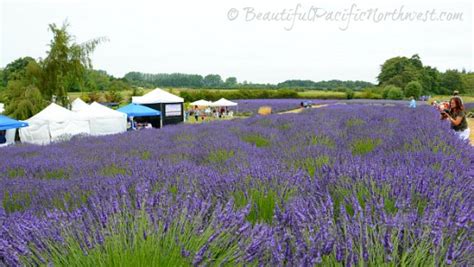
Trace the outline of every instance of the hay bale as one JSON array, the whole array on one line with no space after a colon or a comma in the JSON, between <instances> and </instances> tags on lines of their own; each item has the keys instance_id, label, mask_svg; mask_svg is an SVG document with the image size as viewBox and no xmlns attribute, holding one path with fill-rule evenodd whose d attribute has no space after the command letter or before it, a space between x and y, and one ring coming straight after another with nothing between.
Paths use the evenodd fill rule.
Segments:
<instances>
[{"instance_id":1,"label":"hay bale","mask_svg":"<svg viewBox=\"0 0 474 267\"><path fill-rule=\"evenodd\" d=\"M272 108L269 106L261 106L263 107L259 107L258 112L259 115L268 115L272 113Z\"/></svg>"}]
</instances>

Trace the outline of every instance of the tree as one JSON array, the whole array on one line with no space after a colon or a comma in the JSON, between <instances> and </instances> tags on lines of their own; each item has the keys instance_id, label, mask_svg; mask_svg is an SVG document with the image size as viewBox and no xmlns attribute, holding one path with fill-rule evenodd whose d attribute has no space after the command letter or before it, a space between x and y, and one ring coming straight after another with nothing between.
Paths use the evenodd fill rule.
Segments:
<instances>
[{"instance_id":1,"label":"tree","mask_svg":"<svg viewBox=\"0 0 474 267\"><path fill-rule=\"evenodd\" d=\"M394 85L398 87L403 88L411 81L420 80L423 76L423 67L420 59L418 55L414 55L410 58L404 57L395 57L388 60L381 66L381 71L377 78L379 81L379 85Z\"/></svg>"},{"instance_id":2,"label":"tree","mask_svg":"<svg viewBox=\"0 0 474 267\"><path fill-rule=\"evenodd\" d=\"M205 75L203 82L205 87L214 88L222 86L223 82L220 75L216 74L210 74L206 76Z\"/></svg>"},{"instance_id":3,"label":"tree","mask_svg":"<svg viewBox=\"0 0 474 267\"><path fill-rule=\"evenodd\" d=\"M228 77L225 82L225 86L228 87L235 87L237 84L237 78L235 77Z\"/></svg>"},{"instance_id":4,"label":"tree","mask_svg":"<svg viewBox=\"0 0 474 267\"><path fill-rule=\"evenodd\" d=\"M32 116L43 109L47 103L43 98L40 89L37 87L41 84L40 78L42 75L42 68L34 61L30 61L24 69L20 70L21 76L15 74L17 78L8 81L6 92L7 103L5 113L8 115L20 120L24 120Z\"/></svg>"},{"instance_id":5,"label":"tree","mask_svg":"<svg viewBox=\"0 0 474 267\"><path fill-rule=\"evenodd\" d=\"M32 61L36 62L33 58L29 57L23 57L17 59L6 65L5 69L3 69L3 73L1 81L2 85L6 87L8 83L9 80L18 80L22 79L25 75L26 70L26 66Z\"/></svg>"},{"instance_id":6,"label":"tree","mask_svg":"<svg viewBox=\"0 0 474 267\"><path fill-rule=\"evenodd\" d=\"M461 74L456 70L446 70L446 72L441 75L441 78L440 85L442 89L442 93L447 94L452 94L452 92L456 90L460 92L460 93L464 93L465 91L463 80L462 81Z\"/></svg>"},{"instance_id":7,"label":"tree","mask_svg":"<svg viewBox=\"0 0 474 267\"><path fill-rule=\"evenodd\" d=\"M89 69L86 72L84 86L85 87L83 91L102 91L107 90L110 84L111 78L105 71Z\"/></svg>"},{"instance_id":8,"label":"tree","mask_svg":"<svg viewBox=\"0 0 474 267\"><path fill-rule=\"evenodd\" d=\"M465 73L467 74L462 74L462 78L465 90L465 93L468 94L473 95L474 93L474 73Z\"/></svg>"},{"instance_id":9,"label":"tree","mask_svg":"<svg viewBox=\"0 0 474 267\"><path fill-rule=\"evenodd\" d=\"M74 37L68 31L69 24L66 22L60 27L50 23L49 28L53 35L47 57L41 63L44 70L44 80L42 94L45 99L51 99L54 94L63 106L68 105L67 93L70 88L78 87L80 88L83 86L86 70L92 68L90 56L95 49L97 45L106 40L106 38L97 38L87 42L79 44L74 42Z\"/></svg>"},{"instance_id":10,"label":"tree","mask_svg":"<svg viewBox=\"0 0 474 267\"><path fill-rule=\"evenodd\" d=\"M399 100L403 99L404 95L403 96L403 92L401 88L393 85L388 85L390 86L385 87L384 91L385 89L387 92L387 97L388 99Z\"/></svg>"},{"instance_id":11,"label":"tree","mask_svg":"<svg viewBox=\"0 0 474 267\"><path fill-rule=\"evenodd\" d=\"M345 92L346 94L346 98L349 99L353 99L354 97L354 91L350 89L346 89Z\"/></svg>"},{"instance_id":12,"label":"tree","mask_svg":"<svg viewBox=\"0 0 474 267\"><path fill-rule=\"evenodd\" d=\"M412 96L416 99L417 99L421 96L422 90L422 85L417 81L413 81L409 83L408 83L404 90L404 95L408 97L412 97Z\"/></svg>"}]
</instances>

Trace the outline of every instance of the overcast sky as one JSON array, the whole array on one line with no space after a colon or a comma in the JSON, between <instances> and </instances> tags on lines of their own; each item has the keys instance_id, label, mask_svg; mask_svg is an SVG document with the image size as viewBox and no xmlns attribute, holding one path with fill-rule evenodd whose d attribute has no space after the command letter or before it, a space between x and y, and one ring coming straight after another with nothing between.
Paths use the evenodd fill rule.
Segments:
<instances>
[{"instance_id":1,"label":"overcast sky","mask_svg":"<svg viewBox=\"0 0 474 267\"><path fill-rule=\"evenodd\" d=\"M376 81L380 66L386 59L397 55L410 56L418 52L424 63L443 71L451 68L473 70L473 53L472 0L367 1L363 0L324 1L320 0L282 1L277 0L261 1L208 0L194 1L171 0L167 1L51 0L0 0L1 31L0 36L0 67L4 66L18 57L29 56L36 58L45 57L52 34L48 30L48 23L60 24L67 19L71 25L70 32L76 36L77 42L83 42L96 37L105 36L111 40L100 45L92 56L94 68L102 69L119 78L131 70L152 73L195 73L203 75L211 73L219 74L224 77L235 76L240 81L275 83L290 79L327 80L331 79ZM418 21L404 21L394 15L395 8L400 15L418 11L421 15ZM368 18L371 9L386 15L387 19L376 21L375 15ZM353 9L352 16L344 15ZM442 12L447 12L440 22ZM257 13L262 13L259 20Z\"/></svg>"}]
</instances>

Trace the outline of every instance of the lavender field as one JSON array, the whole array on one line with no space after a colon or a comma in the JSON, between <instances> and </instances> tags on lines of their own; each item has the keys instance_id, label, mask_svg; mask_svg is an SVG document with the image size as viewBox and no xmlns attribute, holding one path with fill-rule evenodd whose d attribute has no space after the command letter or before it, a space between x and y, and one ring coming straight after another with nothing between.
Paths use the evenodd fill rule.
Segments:
<instances>
[{"instance_id":1,"label":"lavender field","mask_svg":"<svg viewBox=\"0 0 474 267\"><path fill-rule=\"evenodd\" d=\"M431 107L422 106L414 110L401 106L371 106L355 104L351 105L334 105L330 108L310 109L298 114L274 115L196 125L181 125L98 138L85 137L44 147L26 145L0 149L0 266L246 266L446 266L474 266L473 232L474 150L468 143L459 140Z\"/></svg>"},{"instance_id":2,"label":"lavender field","mask_svg":"<svg viewBox=\"0 0 474 267\"><path fill-rule=\"evenodd\" d=\"M257 114L259 108L263 106L270 106L272 109L272 113L277 113L296 109L300 108L301 102L306 101L310 101L314 105L323 105L346 104L355 104L374 105L383 106L404 105L408 107L409 101L395 100L374 100L362 99L340 100L332 100L310 99L245 99L243 100L235 100L238 104L238 113L246 115L253 115ZM419 102L419 104L424 104L423 102Z\"/></svg>"}]
</instances>

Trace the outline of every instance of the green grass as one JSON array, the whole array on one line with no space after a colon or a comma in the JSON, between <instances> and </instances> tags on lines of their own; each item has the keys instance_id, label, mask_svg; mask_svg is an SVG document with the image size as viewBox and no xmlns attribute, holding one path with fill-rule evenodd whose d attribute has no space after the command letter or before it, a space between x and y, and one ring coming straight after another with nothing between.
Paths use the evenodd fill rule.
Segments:
<instances>
[{"instance_id":1,"label":"green grass","mask_svg":"<svg viewBox=\"0 0 474 267\"><path fill-rule=\"evenodd\" d=\"M208 156L208 161L213 164L222 164L233 157L234 157L235 153L235 152L231 150L222 149L218 149L210 152Z\"/></svg>"},{"instance_id":2,"label":"green grass","mask_svg":"<svg viewBox=\"0 0 474 267\"><path fill-rule=\"evenodd\" d=\"M310 141L310 145L321 145L325 146L329 148L334 148L335 146L335 142L330 138L326 136L322 135L318 135L316 136L311 136Z\"/></svg>"},{"instance_id":3,"label":"green grass","mask_svg":"<svg viewBox=\"0 0 474 267\"><path fill-rule=\"evenodd\" d=\"M15 212L24 211L29 208L32 202L31 197L32 193L30 192L17 192L13 193L6 191L4 193L2 202L4 210L8 214Z\"/></svg>"},{"instance_id":4,"label":"green grass","mask_svg":"<svg viewBox=\"0 0 474 267\"><path fill-rule=\"evenodd\" d=\"M128 170L126 168L120 167L114 165L110 165L103 168L102 167L101 174L104 176L111 176L124 175L128 174Z\"/></svg>"},{"instance_id":5,"label":"green grass","mask_svg":"<svg viewBox=\"0 0 474 267\"><path fill-rule=\"evenodd\" d=\"M309 157L302 160L298 160L294 163L296 168L301 168L307 172L310 177L314 177L317 171L321 170L321 168L325 165L330 165L330 160L329 156L325 155L323 155L313 158Z\"/></svg>"},{"instance_id":6,"label":"green grass","mask_svg":"<svg viewBox=\"0 0 474 267\"><path fill-rule=\"evenodd\" d=\"M365 155L373 151L377 146L381 144L381 140L379 139L363 138L361 139L355 140L351 145L352 154L355 155Z\"/></svg>"},{"instance_id":7,"label":"green grass","mask_svg":"<svg viewBox=\"0 0 474 267\"><path fill-rule=\"evenodd\" d=\"M14 178L21 177L25 176L25 170L22 168L17 168L13 169L9 169L7 173L8 177L10 178Z\"/></svg>"},{"instance_id":8,"label":"green grass","mask_svg":"<svg viewBox=\"0 0 474 267\"><path fill-rule=\"evenodd\" d=\"M43 174L42 178L51 180L54 179L56 180L61 179L65 179L69 178L69 172L66 170L62 169L58 169L56 170L47 171Z\"/></svg>"},{"instance_id":9,"label":"green grass","mask_svg":"<svg viewBox=\"0 0 474 267\"><path fill-rule=\"evenodd\" d=\"M189 220L184 211L169 225L165 229L165 223L161 221L151 222L146 212L142 210L137 214L117 214L112 216L106 226L101 232L108 232L109 234L101 237L103 241L91 249L87 249L87 253L84 253L82 247L86 247L83 241L84 237L82 233L76 236L64 231L65 241L64 245L50 240L46 242L50 248L49 252L54 266L116 266L122 267L135 266L192 266L194 255L207 244L206 255L200 265L232 265L238 253L238 243L234 234L230 231L223 231L217 232L216 224L204 221L204 217L196 216ZM35 263L41 263L39 255L44 256L41 252L32 248L35 252L31 257ZM209 242L211 236L215 235L213 241ZM185 251L190 255L182 255Z\"/></svg>"},{"instance_id":10,"label":"green grass","mask_svg":"<svg viewBox=\"0 0 474 267\"><path fill-rule=\"evenodd\" d=\"M248 134L241 137L242 140L248 143L254 144L257 147L266 147L270 146L271 142L266 138L259 134Z\"/></svg>"},{"instance_id":11,"label":"green grass","mask_svg":"<svg viewBox=\"0 0 474 267\"><path fill-rule=\"evenodd\" d=\"M251 207L250 211L246 218L249 222L253 224L258 223L264 223L271 224L273 220L274 211L278 197L277 193L273 190L265 190L261 188L259 189L254 188L249 191L250 192L236 191L232 193L236 207L240 208L244 207L250 203Z\"/></svg>"}]
</instances>

